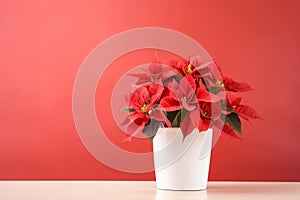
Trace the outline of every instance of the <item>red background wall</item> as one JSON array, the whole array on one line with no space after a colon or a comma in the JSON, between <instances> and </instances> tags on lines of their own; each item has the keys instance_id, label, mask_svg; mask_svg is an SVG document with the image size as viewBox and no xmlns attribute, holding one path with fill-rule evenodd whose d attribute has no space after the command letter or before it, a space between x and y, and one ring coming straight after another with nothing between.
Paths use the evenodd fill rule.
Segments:
<instances>
[{"instance_id":1,"label":"red background wall","mask_svg":"<svg viewBox=\"0 0 300 200\"><path fill-rule=\"evenodd\" d=\"M245 102L256 108L264 120L243 125L244 141L221 139L213 151L210 175L210 180L245 180L300 181L300 130L299 121L300 83L299 79L300 65L300 15L299 10L300 2L296 0L257 0L241 1L237 0L183 1L150 1L146 3L142 1L42 1L34 0L20 1L1 0L0 6L0 179L111 179L154 180L154 173L136 174L127 174L108 168L93 158L83 146L77 134L72 117L72 91L76 73L87 54L99 43L114 34L132 28L151 26L170 28L191 36L204 46L223 68L224 73L235 79L249 82L256 90L245 95Z\"/></svg>"}]
</instances>

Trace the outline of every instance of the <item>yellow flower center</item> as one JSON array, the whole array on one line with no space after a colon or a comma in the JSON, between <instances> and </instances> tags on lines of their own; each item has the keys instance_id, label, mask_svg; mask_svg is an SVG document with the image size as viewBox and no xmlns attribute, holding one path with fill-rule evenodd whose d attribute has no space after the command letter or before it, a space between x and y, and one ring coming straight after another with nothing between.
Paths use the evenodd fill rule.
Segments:
<instances>
[{"instance_id":1,"label":"yellow flower center","mask_svg":"<svg viewBox=\"0 0 300 200\"><path fill-rule=\"evenodd\" d=\"M191 67L193 67L189 64L187 67L187 73L191 73L192 71Z\"/></svg>"},{"instance_id":2,"label":"yellow flower center","mask_svg":"<svg viewBox=\"0 0 300 200\"><path fill-rule=\"evenodd\" d=\"M144 113L147 109L147 105L145 103L141 108L141 109Z\"/></svg>"},{"instance_id":3,"label":"yellow flower center","mask_svg":"<svg viewBox=\"0 0 300 200\"><path fill-rule=\"evenodd\" d=\"M204 118L207 114L207 112L204 112L202 115Z\"/></svg>"},{"instance_id":4,"label":"yellow flower center","mask_svg":"<svg viewBox=\"0 0 300 200\"><path fill-rule=\"evenodd\" d=\"M186 102L188 99L185 95L183 98Z\"/></svg>"},{"instance_id":5,"label":"yellow flower center","mask_svg":"<svg viewBox=\"0 0 300 200\"><path fill-rule=\"evenodd\" d=\"M224 84L219 80L217 80L216 83L216 85L220 87L224 87Z\"/></svg>"},{"instance_id":6,"label":"yellow flower center","mask_svg":"<svg viewBox=\"0 0 300 200\"><path fill-rule=\"evenodd\" d=\"M236 109L237 106L233 105L232 108L235 109Z\"/></svg>"}]
</instances>

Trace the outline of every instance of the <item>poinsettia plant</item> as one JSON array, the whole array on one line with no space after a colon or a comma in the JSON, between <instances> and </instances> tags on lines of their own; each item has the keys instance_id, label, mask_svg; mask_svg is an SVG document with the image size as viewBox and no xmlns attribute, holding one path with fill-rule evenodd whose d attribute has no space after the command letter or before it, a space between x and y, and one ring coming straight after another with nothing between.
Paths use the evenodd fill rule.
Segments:
<instances>
[{"instance_id":1,"label":"poinsettia plant","mask_svg":"<svg viewBox=\"0 0 300 200\"><path fill-rule=\"evenodd\" d=\"M204 63L200 62L198 58L193 59L173 60L166 64L156 61L151 64L141 73L129 75L137 78L134 89L126 99L127 105L125 110L128 114L123 123L127 132L131 137L140 133L147 135L151 139L154 137L159 127L180 127L184 139L187 136L196 128L200 131L204 131L209 128L218 129L222 136L228 136L236 138L241 138L242 131L241 126L241 118L246 120L259 119L260 117L254 109L247 105L241 104L241 97L237 96L238 92L252 91L252 87L247 83L235 81L223 75L219 66L214 62L208 62Z\"/></svg>"}]
</instances>

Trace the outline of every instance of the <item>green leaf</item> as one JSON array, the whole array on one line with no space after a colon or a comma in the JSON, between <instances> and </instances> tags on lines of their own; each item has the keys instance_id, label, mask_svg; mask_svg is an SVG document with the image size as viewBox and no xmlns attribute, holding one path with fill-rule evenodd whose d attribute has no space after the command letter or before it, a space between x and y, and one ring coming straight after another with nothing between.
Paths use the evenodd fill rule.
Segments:
<instances>
[{"instance_id":1,"label":"green leaf","mask_svg":"<svg viewBox=\"0 0 300 200\"><path fill-rule=\"evenodd\" d=\"M172 127L178 127L180 126L180 122L179 121L179 125L177 121L178 115L180 115L180 110L176 110L176 111L167 112L167 117L168 119L172 124L171 123Z\"/></svg>"},{"instance_id":2,"label":"green leaf","mask_svg":"<svg viewBox=\"0 0 300 200\"><path fill-rule=\"evenodd\" d=\"M136 111L136 110L126 107L125 107L120 110L123 112L131 113Z\"/></svg>"},{"instance_id":3,"label":"green leaf","mask_svg":"<svg viewBox=\"0 0 300 200\"><path fill-rule=\"evenodd\" d=\"M163 79L163 84L164 84L172 80L173 79L178 82L177 83L181 82L180 81L180 77L175 75L174 75L170 77L164 80Z\"/></svg>"},{"instance_id":4,"label":"green leaf","mask_svg":"<svg viewBox=\"0 0 300 200\"><path fill-rule=\"evenodd\" d=\"M172 122L172 127L180 127L182 117L181 119L181 111L178 111L176 114L176 115Z\"/></svg>"},{"instance_id":5,"label":"green leaf","mask_svg":"<svg viewBox=\"0 0 300 200\"><path fill-rule=\"evenodd\" d=\"M206 89L210 92L214 94L218 93L217 92L217 91L215 87L207 86L206 85Z\"/></svg>"},{"instance_id":6,"label":"green leaf","mask_svg":"<svg viewBox=\"0 0 300 200\"><path fill-rule=\"evenodd\" d=\"M171 112L166 112L167 114L167 118L171 121L173 121L174 120L176 116L178 111L173 111Z\"/></svg>"},{"instance_id":7,"label":"green leaf","mask_svg":"<svg viewBox=\"0 0 300 200\"><path fill-rule=\"evenodd\" d=\"M241 122L237 114L235 113L231 113L227 115L226 115L225 119L225 123L232 127L235 130L241 134L242 134L241 127Z\"/></svg>"},{"instance_id":8,"label":"green leaf","mask_svg":"<svg viewBox=\"0 0 300 200\"><path fill-rule=\"evenodd\" d=\"M154 120L152 119L144 128L142 131L145 135L147 135L150 140L152 141L157 132L159 127L160 127L160 122L156 120Z\"/></svg>"}]
</instances>

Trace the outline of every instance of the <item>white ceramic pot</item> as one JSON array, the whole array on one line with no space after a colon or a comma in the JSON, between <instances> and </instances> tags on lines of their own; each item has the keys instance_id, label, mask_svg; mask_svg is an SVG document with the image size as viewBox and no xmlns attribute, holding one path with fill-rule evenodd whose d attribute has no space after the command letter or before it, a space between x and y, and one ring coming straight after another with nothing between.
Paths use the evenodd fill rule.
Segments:
<instances>
[{"instance_id":1,"label":"white ceramic pot","mask_svg":"<svg viewBox=\"0 0 300 200\"><path fill-rule=\"evenodd\" d=\"M210 157L212 142L212 129L208 129L207 131L199 132L197 128L183 140L183 136L179 128L159 128L159 129L153 140L154 162L155 167L156 183L158 189L175 190L205 190L207 186L208 175L209 171Z\"/></svg>"}]
</instances>

